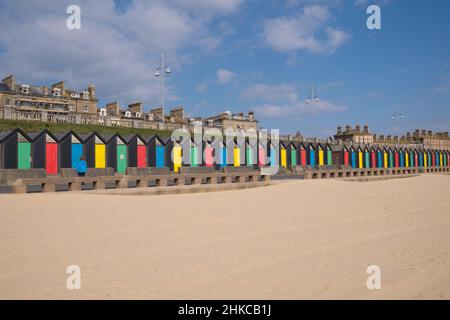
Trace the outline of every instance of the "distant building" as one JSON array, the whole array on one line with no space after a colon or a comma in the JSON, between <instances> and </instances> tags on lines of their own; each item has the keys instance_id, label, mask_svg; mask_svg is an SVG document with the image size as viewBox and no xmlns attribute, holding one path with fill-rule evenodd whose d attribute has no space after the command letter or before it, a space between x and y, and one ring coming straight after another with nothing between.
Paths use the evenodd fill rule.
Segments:
<instances>
[{"instance_id":1,"label":"distant building","mask_svg":"<svg viewBox=\"0 0 450 320\"><path fill-rule=\"evenodd\" d=\"M24 83L17 83L14 75L10 75L1 82L0 87L0 107L6 109L23 111L28 114L30 119L39 118L42 112L46 113L50 120L72 113L97 114L97 102L95 89L95 85L89 85L84 91L78 91L71 89L65 87L64 81L59 82L50 86L34 86Z\"/></svg>"},{"instance_id":2,"label":"distant building","mask_svg":"<svg viewBox=\"0 0 450 320\"><path fill-rule=\"evenodd\" d=\"M94 85L89 85L84 91L77 91L66 87L63 81L57 83L50 86L34 86L23 83L17 83L14 74L4 79L0 84L0 119L29 120L48 122L83 124L166 130L172 130L183 127L191 129L196 123L207 127L216 127L220 129L257 129L257 122L254 117L254 112L249 112L246 116L242 113L233 114L227 111L217 116L206 118L197 117L185 118L184 108L179 106L171 108L168 114L163 114L163 108L155 108L145 113L143 103L139 101L132 102L126 108L122 108L118 102L111 102L100 108L97 108L97 99Z\"/></svg>"},{"instance_id":3,"label":"distant building","mask_svg":"<svg viewBox=\"0 0 450 320\"><path fill-rule=\"evenodd\" d=\"M208 117L203 120L204 125L212 127L216 126L225 129L252 129L257 130L258 121L255 119L254 112L249 112L246 116L243 112L234 114L229 111L226 111L216 116Z\"/></svg>"},{"instance_id":4,"label":"distant building","mask_svg":"<svg viewBox=\"0 0 450 320\"><path fill-rule=\"evenodd\" d=\"M337 132L334 136L335 140L340 143L351 143L372 144L374 141L374 136L371 132L370 134L368 125L365 125L361 131L360 125L356 125L354 129L348 124L343 131L341 127L337 127Z\"/></svg>"}]
</instances>

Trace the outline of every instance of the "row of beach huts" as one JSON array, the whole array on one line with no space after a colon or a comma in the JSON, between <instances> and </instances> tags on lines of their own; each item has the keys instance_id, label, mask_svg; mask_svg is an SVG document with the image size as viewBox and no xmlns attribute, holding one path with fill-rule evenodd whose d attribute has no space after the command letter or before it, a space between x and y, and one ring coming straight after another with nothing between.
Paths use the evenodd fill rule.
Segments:
<instances>
[{"instance_id":1,"label":"row of beach huts","mask_svg":"<svg viewBox=\"0 0 450 320\"><path fill-rule=\"evenodd\" d=\"M229 145L221 141L218 147L212 138L199 144L192 139L186 139L179 141L157 135L145 136L136 135L122 136L118 134L102 135L94 132L87 134L78 134L73 131L55 134L47 130L28 134L19 129L0 133L0 169L20 169L43 168L50 175L55 175L63 168L76 168L79 160L84 158L89 168L112 168L118 173L126 173L126 167L144 168L149 167L169 167L171 171L176 172L183 166L199 167L250 166L254 167L269 166L279 166L286 169L299 166L346 166L354 168L370 168L447 167L450 160L450 151L432 150L420 148L396 147L377 145L334 145L318 143L305 143L290 141L281 141L275 144L269 140L265 147L257 140L243 139L241 143L236 139Z\"/></svg>"}]
</instances>

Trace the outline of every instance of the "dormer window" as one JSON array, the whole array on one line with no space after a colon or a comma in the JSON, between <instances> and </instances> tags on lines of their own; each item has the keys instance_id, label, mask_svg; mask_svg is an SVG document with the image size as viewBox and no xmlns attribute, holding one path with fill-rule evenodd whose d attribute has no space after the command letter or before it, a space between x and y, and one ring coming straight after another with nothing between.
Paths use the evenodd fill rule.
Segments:
<instances>
[{"instance_id":1,"label":"dormer window","mask_svg":"<svg viewBox=\"0 0 450 320\"><path fill-rule=\"evenodd\" d=\"M137 117L141 117L141 113L140 112L136 112L135 116Z\"/></svg>"},{"instance_id":2,"label":"dormer window","mask_svg":"<svg viewBox=\"0 0 450 320\"><path fill-rule=\"evenodd\" d=\"M170 120L171 123L175 123L175 118L176 117L172 116L171 115Z\"/></svg>"},{"instance_id":3,"label":"dormer window","mask_svg":"<svg viewBox=\"0 0 450 320\"><path fill-rule=\"evenodd\" d=\"M126 111L125 113L125 117L127 118L131 118L131 112L130 111Z\"/></svg>"},{"instance_id":4,"label":"dormer window","mask_svg":"<svg viewBox=\"0 0 450 320\"><path fill-rule=\"evenodd\" d=\"M59 88L54 88L53 91L53 96L58 97L62 96L61 95L61 89Z\"/></svg>"},{"instance_id":5,"label":"dormer window","mask_svg":"<svg viewBox=\"0 0 450 320\"><path fill-rule=\"evenodd\" d=\"M21 92L24 94L28 94L29 92L29 90L30 86L28 85L22 85L21 88Z\"/></svg>"},{"instance_id":6,"label":"dormer window","mask_svg":"<svg viewBox=\"0 0 450 320\"><path fill-rule=\"evenodd\" d=\"M89 92L87 91L83 91L83 98L84 100L88 100L89 98Z\"/></svg>"}]
</instances>

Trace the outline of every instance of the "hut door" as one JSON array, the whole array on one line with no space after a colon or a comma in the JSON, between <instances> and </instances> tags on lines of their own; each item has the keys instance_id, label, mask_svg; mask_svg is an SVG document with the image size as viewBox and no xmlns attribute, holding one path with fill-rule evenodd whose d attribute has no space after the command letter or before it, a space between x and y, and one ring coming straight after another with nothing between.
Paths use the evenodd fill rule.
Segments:
<instances>
[{"instance_id":1,"label":"hut door","mask_svg":"<svg viewBox=\"0 0 450 320\"><path fill-rule=\"evenodd\" d=\"M291 151L291 166L297 166L297 158L296 151L297 150L293 149Z\"/></svg>"},{"instance_id":2,"label":"hut door","mask_svg":"<svg viewBox=\"0 0 450 320\"><path fill-rule=\"evenodd\" d=\"M157 168L161 168L165 166L164 155L164 146L156 146L156 166Z\"/></svg>"},{"instance_id":3,"label":"hut door","mask_svg":"<svg viewBox=\"0 0 450 320\"><path fill-rule=\"evenodd\" d=\"M76 170L79 161L82 156L83 152L82 148L82 144L78 143L73 143L71 152L72 154L72 168L75 168Z\"/></svg>"},{"instance_id":4,"label":"hut door","mask_svg":"<svg viewBox=\"0 0 450 320\"><path fill-rule=\"evenodd\" d=\"M140 168L145 168L146 166L146 149L145 145L138 145L137 148L137 167Z\"/></svg>"},{"instance_id":5,"label":"hut door","mask_svg":"<svg viewBox=\"0 0 450 320\"><path fill-rule=\"evenodd\" d=\"M251 147L247 147L246 152L247 152L246 156L247 166L252 166L253 164L253 149Z\"/></svg>"},{"instance_id":6,"label":"hut door","mask_svg":"<svg viewBox=\"0 0 450 320\"><path fill-rule=\"evenodd\" d=\"M234 165L235 167L239 167L240 165L240 149L238 147L234 147Z\"/></svg>"},{"instance_id":7,"label":"hut door","mask_svg":"<svg viewBox=\"0 0 450 320\"><path fill-rule=\"evenodd\" d=\"M258 165L260 166L264 166L265 162L265 155L264 148L260 145L258 148Z\"/></svg>"},{"instance_id":8,"label":"hut door","mask_svg":"<svg viewBox=\"0 0 450 320\"><path fill-rule=\"evenodd\" d=\"M46 143L46 170L47 174L57 174L58 170L58 146L57 144L52 142L53 143Z\"/></svg>"},{"instance_id":9,"label":"hut door","mask_svg":"<svg viewBox=\"0 0 450 320\"><path fill-rule=\"evenodd\" d=\"M285 168L287 168L287 158L286 160L287 156L286 149L282 148L281 151L281 165Z\"/></svg>"},{"instance_id":10,"label":"hut door","mask_svg":"<svg viewBox=\"0 0 450 320\"><path fill-rule=\"evenodd\" d=\"M124 173L126 172L127 162L127 149L126 145L120 144L118 145L117 146L117 172L120 173Z\"/></svg>"},{"instance_id":11,"label":"hut door","mask_svg":"<svg viewBox=\"0 0 450 320\"><path fill-rule=\"evenodd\" d=\"M103 144L95 144L95 168L105 168L106 166L106 152L105 145Z\"/></svg>"},{"instance_id":12,"label":"hut door","mask_svg":"<svg viewBox=\"0 0 450 320\"><path fill-rule=\"evenodd\" d=\"M18 142L18 169L30 169L31 167L31 144L28 142Z\"/></svg>"}]
</instances>

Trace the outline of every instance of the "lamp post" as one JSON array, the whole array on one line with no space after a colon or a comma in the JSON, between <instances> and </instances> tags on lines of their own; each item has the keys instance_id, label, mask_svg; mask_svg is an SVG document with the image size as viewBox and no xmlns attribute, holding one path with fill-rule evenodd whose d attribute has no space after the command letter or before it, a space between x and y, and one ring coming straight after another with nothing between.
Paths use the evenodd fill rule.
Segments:
<instances>
[{"instance_id":1,"label":"lamp post","mask_svg":"<svg viewBox=\"0 0 450 320\"><path fill-rule=\"evenodd\" d=\"M315 114L314 103L315 103L319 104L321 101L319 97L319 96L314 94L314 87L311 87L311 95L305 101L306 104L312 104L312 137L315 138Z\"/></svg>"},{"instance_id":2,"label":"lamp post","mask_svg":"<svg viewBox=\"0 0 450 320\"><path fill-rule=\"evenodd\" d=\"M397 133L397 147L399 147L399 143L400 139L399 135L399 131L398 124L399 126L399 121L404 119L404 115L400 113L398 106L393 114L392 113L391 120L395 121L397 125L395 128L395 129Z\"/></svg>"},{"instance_id":3,"label":"lamp post","mask_svg":"<svg viewBox=\"0 0 450 320\"><path fill-rule=\"evenodd\" d=\"M171 73L169 66L164 64L164 51L162 51L161 54L161 61L160 66L156 69L155 73L155 77L161 77L161 89L162 109L162 123L165 124L165 75Z\"/></svg>"}]
</instances>

